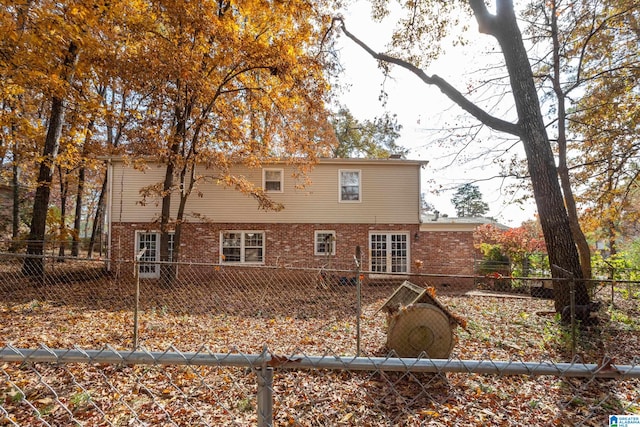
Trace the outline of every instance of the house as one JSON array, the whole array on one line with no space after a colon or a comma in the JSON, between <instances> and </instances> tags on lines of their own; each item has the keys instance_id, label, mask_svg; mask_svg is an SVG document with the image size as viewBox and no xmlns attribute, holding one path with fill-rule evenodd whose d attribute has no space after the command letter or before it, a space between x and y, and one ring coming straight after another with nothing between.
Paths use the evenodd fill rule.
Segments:
<instances>
[{"instance_id":1,"label":"house","mask_svg":"<svg viewBox=\"0 0 640 427\"><path fill-rule=\"evenodd\" d=\"M428 273L443 274L442 278L433 278L432 282L436 284L452 283L474 284L473 276L477 274L475 267L482 255L474 245L474 232L480 225L491 224L501 229L509 228L492 219L483 217L453 217L441 216L437 214L422 214L419 236L421 240L420 244L429 248L429 255L424 257L422 270Z\"/></svg>"},{"instance_id":2,"label":"house","mask_svg":"<svg viewBox=\"0 0 640 427\"><path fill-rule=\"evenodd\" d=\"M307 173L311 183L301 189L292 166L286 163L276 163L254 169L238 165L231 173L244 176L253 183L262 187L271 198L285 207L279 211L260 210L255 200L212 179L199 181L196 191L188 198L177 261L241 265L266 265L273 266L353 268L356 247L361 247L362 269L381 275L392 273L412 273L416 259L428 256L430 249L424 246L425 239L420 237L420 171L427 162L398 159L322 159ZM110 260L132 260L141 248L147 248L143 261L159 261L159 222L161 202L159 198L142 203L141 188L163 182L165 171L164 164L148 162L144 171L133 168L121 158L111 158L108 163L109 173L108 226ZM150 265L140 273L142 277L158 277L158 265ZM201 177L215 177L215 172L203 168L195 173ZM177 200L172 200L172 219L177 214Z\"/></svg>"}]
</instances>

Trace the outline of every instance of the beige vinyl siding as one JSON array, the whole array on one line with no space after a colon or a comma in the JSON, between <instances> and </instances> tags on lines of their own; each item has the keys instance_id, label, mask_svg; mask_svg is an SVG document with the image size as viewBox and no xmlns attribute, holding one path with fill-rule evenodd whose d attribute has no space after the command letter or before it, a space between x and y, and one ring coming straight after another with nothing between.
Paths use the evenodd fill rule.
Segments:
<instances>
[{"instance_id":1,"label":"beige vinyl siding","mask_svg":"<svg viewBox=\"0 0 640 427\"><path fill-rule=\"evenodd\" d=\"M136 222L141 221L150 222L159 218L161 207L161 198L149 198L144 201L140 193L141 189L149 185L163 182L165 168L156 164L152 164L143 171L133 169L122 162L112 162L109 171L110 175L109 184L111 188L109 212L111 222L123 221L128 222Z\"/></svg>"},{"instance_id":2,"label":"beige vinyl siding","mask_svg":"<svg viewBox=\"0 0 640 427\"><path fill-rule=\"evenodd\" d=\"M283 204L285 208L279 212L260 210L255 199L230 188L210 182L200 183L187 202L186 219L194 222L203 221L199 217L215 222L244 223L370 223L419 224L420 164L416 162L380 162L320 163L310 173L311 184L303 189L295 189L297 182L292 176L293 168L287 165L276 166L284 169L284 187L282 193L268 193L273 200ZM147 200L146 206L141 205L140 189L151 184L160 184L164 178L164 167L151 166L144 172L123 166L121 161L113 161L111 183L113 190L110 210L113 222L147 222L159 219L161 204L160 198ZM339 202L339 169L361 170L361 201L346 203ZM240 167L232 172L245 176L258 186L262 185L262 168L251 169ZM172 217L176 216L178 197L172 199ZM203 169L197 171L199 175L213 174Z\"/></svg>"}]
</instances>

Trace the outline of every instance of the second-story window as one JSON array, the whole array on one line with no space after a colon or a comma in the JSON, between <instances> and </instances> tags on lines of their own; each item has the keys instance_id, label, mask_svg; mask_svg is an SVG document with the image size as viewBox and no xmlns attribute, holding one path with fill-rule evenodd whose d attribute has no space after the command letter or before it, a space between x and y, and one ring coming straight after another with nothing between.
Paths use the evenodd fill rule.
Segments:
<instances>
[{"instance_id":1,"label":"second-story window","mask_svg":"<svg viewBox=\"0 0 640 427\"><path fill-rule=\"evenodd\" d=\"M357 202L361 201L361 170L339 170L340 202Z\"/></svg>"},{"instance_id":2,"label":"second-story window","mask_svg":"<svg viewBox=\"0 0 640 427\"><path fill-rule=\"evenodd\" d=\"M263 169L263 187L266 192L283 192L283 169Z\"/></svg>"}]
</instances>

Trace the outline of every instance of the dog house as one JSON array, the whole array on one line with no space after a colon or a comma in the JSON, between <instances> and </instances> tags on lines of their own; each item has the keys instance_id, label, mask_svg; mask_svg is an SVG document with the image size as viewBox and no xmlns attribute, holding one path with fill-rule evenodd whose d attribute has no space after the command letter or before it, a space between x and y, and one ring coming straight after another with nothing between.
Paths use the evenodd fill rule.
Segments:
<instances>
[{"instance_id":1,"label":"dog house","mask_svg":"<svg viewBox=\"0 0 640 427\"><path fill-rule=\"evenodd\" d=\"M435 288L423 288L405 280L387 300L381 308L387 315L387 348L392 350L400 357L427 357L435 359L445 359L449 357L456 342L454 331L457 326L465 327L464 320L454 315L435 298Z\"/></svg>"}]
</instances>

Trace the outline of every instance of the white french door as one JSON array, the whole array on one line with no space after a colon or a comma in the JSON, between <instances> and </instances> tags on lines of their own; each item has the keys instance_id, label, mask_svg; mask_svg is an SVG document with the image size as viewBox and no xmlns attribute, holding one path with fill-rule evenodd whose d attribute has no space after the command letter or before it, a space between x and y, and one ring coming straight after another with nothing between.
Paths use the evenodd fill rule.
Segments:
<instances>
[{"instance_id":1,"label":"white french door","mask_svg":"<svg viewBox=\"0 0 640 427\"><path fill-rule=\"evenodd\" d=\"M409 247L409 233L370 233L370 270L374 273L408 273Z\"/></svg>"},{"instance_id":2,"label":"white french door","mask_svg":"<svg viewBox=\"0 0 640 427\"><path fill-rule=\"evenodd\" d=\"M160 275L159 263L158 262L160 258L160 233L156 232L138 232L136 235L136 257L140 252L141 250L145 249L144 253L141 257L139 261L138 273L140 278L158 278Z\"/></svg>"}]
</instances>

